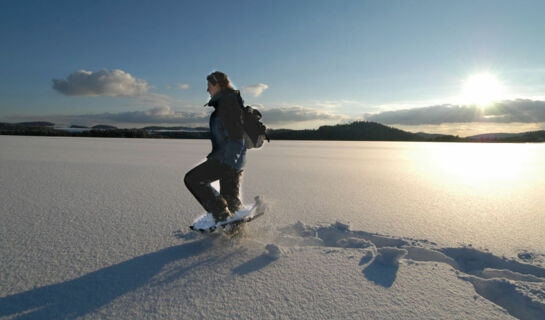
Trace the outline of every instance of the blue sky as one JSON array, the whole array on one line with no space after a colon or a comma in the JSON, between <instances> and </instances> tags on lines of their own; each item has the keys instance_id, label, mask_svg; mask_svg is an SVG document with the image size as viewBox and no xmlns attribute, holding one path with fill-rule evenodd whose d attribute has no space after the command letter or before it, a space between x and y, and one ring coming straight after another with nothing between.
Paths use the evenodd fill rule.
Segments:
<instances>
[{"instance_id":1,"label":"blue sky","mask_svg":"<svg viewBox=\"0 0 545 320\"><path fill-rule=\"evenodd\" d=\"M545 43L544 1L166 1L7 1L0 2L0 121L48 120L62 125L107 123L125 127L138 127L151 124L202 126L209 110L201 107L207 100L205 76L212 71L221 70L228 74L248 103L263 109L266 121L271 127L305 128L364 119L377 121L411 131L421 130L461 134L479 133L492 130L519 131L545 128ZM502 105L461 106L458 101L467 79L481 73L492 74L502 85L501 94L492 97L502 101ZM468 109L480 114L474 117L450 116L459 111L467 114ZM434 112L434 119L430 121L428 109ZM60 90L61 81L70 90Z\"/></svg>"}]
</instances>

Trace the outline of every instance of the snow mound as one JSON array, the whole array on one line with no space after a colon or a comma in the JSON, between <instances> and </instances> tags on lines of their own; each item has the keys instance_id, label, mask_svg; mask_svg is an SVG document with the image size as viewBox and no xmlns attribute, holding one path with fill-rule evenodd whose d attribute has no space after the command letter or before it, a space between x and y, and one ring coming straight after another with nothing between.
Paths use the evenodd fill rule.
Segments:
<instances>
[{"instance_id":1,"label":"snow mound","mask_svg":"<svg viewBox=\"0 0 545 320\"><path fill-rule=\"evenodd\" d=\"M479 272L487 268L501 269L508 270L519 273L533 275L537 277L545 278L545 268L540 267L525 263L523 263L513 260L509 260L505 258L496 256L491 253L482 251L473 248L465 247L460 248L439 248L438 250L456 261L459 270L468 273Z\"/></svg>"},{"instance_id":2,"label":"snow mound","mask_svg":"<svg viewBox=\"0 0 545 320\"><path fill-rule=\"evenodd\" d=\"M512 315L520 319L529 320L539 320L545 318L545 284L543 283L533 285L506 279L483 279L473 276L465 276L459 277L473 284L477 293L489 300L503 307Z\"/></svg>"},{"instance_id":3,"label":"snow mound","mask_svg":"<svg viewBox=\"0 0 545 320\"><path fill-rule=\"evenodd\" d=\"M318 244L330 247L351 247L355 246L361 248L365 248L372 244L378 248L383 247L399 247L410 244L407 241L386 236L374 234L362 231L353 231L349 229L349 225L339 222L326 226L309 226L299 221L293 225L286 226L279 229L281 241L287 238L293 243L300 245L314 245Z\"/></svg>"},{"instance_id":4,"label":"snow mound","mask_svg":"<svg viewBox=\"0 0 545 320\"><path fill-rule=\"evenodd\" d=\"M414 265L411 261L442 263L449 265L458 274L458 278L472 283L477 294L502 307L510 314L520 319L545 319L545 268L535 265L497 256L487 251L480 250L470 247L439 247L433 242L426 240L404 239L360 231L350 230L348 224L337 222L327 226L310 226L298 221L293 225L286 226L278 229L279 233L277 240L285 245L298 246L311 246L337 248L325 250L324 254L340 250L363 249L361 259L358 265L365 267L362 271L367 279L377 285L389 288L395 283L400 264L401 258ZM533 261L535 254L523 254L516 257L522 260Z\"/></svg>"},{"instance_id":5,"label":"snow mound","mask_svg":"<svg viewBox=\"0 0 545 320\"><path fill-rule=\"evenodd\" d=\"M399 266L399 260L405 256L409 252L405 249L402 249L390 247L385 247L378 249L377 254L375 261L383 265L394 266Z\"/></svg>"},{"instance_id":6,"label":"snow mound","mask_svg":"<svg viewBox=\"0 0 545 320\"><path fill-rule=\"evenodd\" d=\"M531 275L522 274L514 271L498 269L486 268L482 272L478 273L478 276L485 279L500 278L510 279L515 281L536 282L543 282L544 280L543 278L539 278L535 276Z\"/></svg>"},{"instance_id":7,"label":"snow mound","mask_svg":"<svg viewBox=\"0 0 545 320\"><path fill-rule=\"evenodd\" d=\"M347 248L367 248L375 245L373 243L367 240L359 238L351 237L347 238L341 239L337 241L337 245L340 247Z\"/></svg>"},{"instance_id":8,"label":"snow mound","mask_svg":"<svg viewBox=\"0 0 545 320\"><path fill-rule=\"evenodd\" d=\"M277 245L273 244L267 244L265 248L267 252L266 253L267 256L274 259L278 259L281 256L282 252L280 248Z\"/></svg>"},{"instance_id":9,"label":"snow mound","mask_svg":"<svg viewBox=\"0 0 545 320\"><path fill-rule=\"evenodd\" d=\"M458 268L457 262L443 253L439 251L433 249L413 246L405 247L408 252L406 258L416 261L434 262L438 262L445 263L451 265L454 269Z\"/></svg>"}]
</instances>

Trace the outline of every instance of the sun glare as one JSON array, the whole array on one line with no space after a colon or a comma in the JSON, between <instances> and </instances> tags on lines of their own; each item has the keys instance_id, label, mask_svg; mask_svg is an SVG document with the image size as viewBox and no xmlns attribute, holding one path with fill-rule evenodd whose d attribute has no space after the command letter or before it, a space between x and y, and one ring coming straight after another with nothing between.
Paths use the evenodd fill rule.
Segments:
<instances>
[{"instance_id":1,"label":"sun glare","mask_svg":"<svg viewBox=\"0 0 545 320\"><path fill-rule=\"evenodd\" d=\"M484 107L495 101L500 100L504 95L504 89L502 84L494 75L487 73L480 73L470 77L463 83L463 87L460 99L461 104L468 105L477 105L481 107Z\"/></svg>"}]
</instances>

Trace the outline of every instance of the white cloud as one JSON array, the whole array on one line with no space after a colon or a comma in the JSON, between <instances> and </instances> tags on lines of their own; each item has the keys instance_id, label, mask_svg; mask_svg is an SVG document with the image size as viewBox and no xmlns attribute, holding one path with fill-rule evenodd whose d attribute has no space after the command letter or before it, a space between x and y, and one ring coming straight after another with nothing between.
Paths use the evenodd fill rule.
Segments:
<instances>
[{"instance_id":1,"label":"white cloud","mask_svg":"<svg viewBox=\"0 0 545 320\"><path fill-rule=\"evenodd\" d=\"M318 101L314 104L318 107L328 109L334 109L339 107L340 105L338 102L334 101Z\"/></svg>"},{"instance_id":2,"label":"white cloud","mask_svg":"<svg viewBox=\"0 0 545 320\"><path fill-rule=\"evenodd\" d=\"M339 100L314 101L313 104L314 106L327 109L343 108L350 107L364 107L364 103L363 105L362 102L353 100L341 99Z\"/></svg>"},{"instance_id":3,"label":"white cloud","mask_svg":"<svg viewBox=\"0 0 545 320\"><path fill-rule=\"evenodd\" d=\"M375 114L365 114L366 120L386 124L397 125L420 125L450 123L470 123L474 122L485 123L536 123L545 122L545 101L538 101L523 99L516 100L508 100L495 103L483 109L473 105L468 106L452 105L440 105L427 107L383 112Z\"/></svg>"},{"instance_id":4,"label":"white cloud","mask_svg":"<svg viewBox=\"0 0 545 320\"><path fill-rule=\"evenodd\" d=\"M135 78L130 74L118 69L112 70L104 69L96 72L81 70L75 72L71 74L65 79L53 79L53 88L63 94L70 96L135 96L145 94L150 88L145 80Z\"/></svg>"},{"instance_id":5,"label":"white cloud","mask_svg":"<svg viewBox=\"0 0 545 320\"><path fill-rule=\"evenodd\" d=\"M145 104L147 106L167 106L174 102L174 100L170 97L166 95L153 93L147 93L133 97L137 102L141 104Z\"/></svg>"},{"instance_id":6,"label":"white cloud","mask_svg":"<svg viewBox=\"0 0 545 320\"><path fill-rule=\"evenodd\" d=\"M185 90L189 89L190 85L189 87L189 84L181 83L176 86L181 90Z\"/></svg>"},{"instance_id":7,"label":"white cloud","mask_svg":"<svg viewBox=\"0 0 545 320\"><path fill-rule=\"evenodd\" d=\"M254 96L255 97L259 97L265 90L269 88L269 86L265 84L259 83L260 84L245 86L241 88L242 92L250 94Z\"/></svg>"}]
</instances>

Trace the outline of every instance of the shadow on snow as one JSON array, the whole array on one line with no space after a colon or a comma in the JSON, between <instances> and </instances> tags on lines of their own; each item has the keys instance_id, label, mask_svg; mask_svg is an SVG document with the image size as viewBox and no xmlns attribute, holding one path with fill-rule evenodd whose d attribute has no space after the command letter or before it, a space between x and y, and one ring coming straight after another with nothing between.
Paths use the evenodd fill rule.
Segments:
<instances>
[{"instance_id":1,"label":"shadow on snow","mask_svg":"<svg viewBox=\"0 0 545 320\"><path fill-rule=\"evenodd\" d=\"M72 319L89 313L123 295L145 285L150 279L159 273L166 264L178 260L201 254L213 245L210 239L202 240L171 247L152 253L137 257L127 261L93 272L72 280L35 289L9 296L0 298L0 317L12 315L17 315L16 319ZM188 272L187 267L182 273ZM194 264L192 268L200 264Z\"/></svg>"},{"instance_id":2,"label":"shadow on snow","mask_svg":"<svg viewBox=\"0 0 545 320\"><path fill-rule=\"evenodd\" d=\"M381 263L374 261L362 271L367 279L373 282L378 285L382 286L386 288L390 288L395 281L399 267L396 265L385 265Z\"/></svg>"},{"instance_id":3,"label":"shadow on snow","mask_svg":"<svg viewBox=\"0 0 545 320\"><path fill-rule=\"evenodd\" d=\"M265 253L261 255L252 259L233 269L233 273L242 276L247 274L261 269L265 267L277 259L276 257L272 257Z\"/></svg>"}]
</instances>

